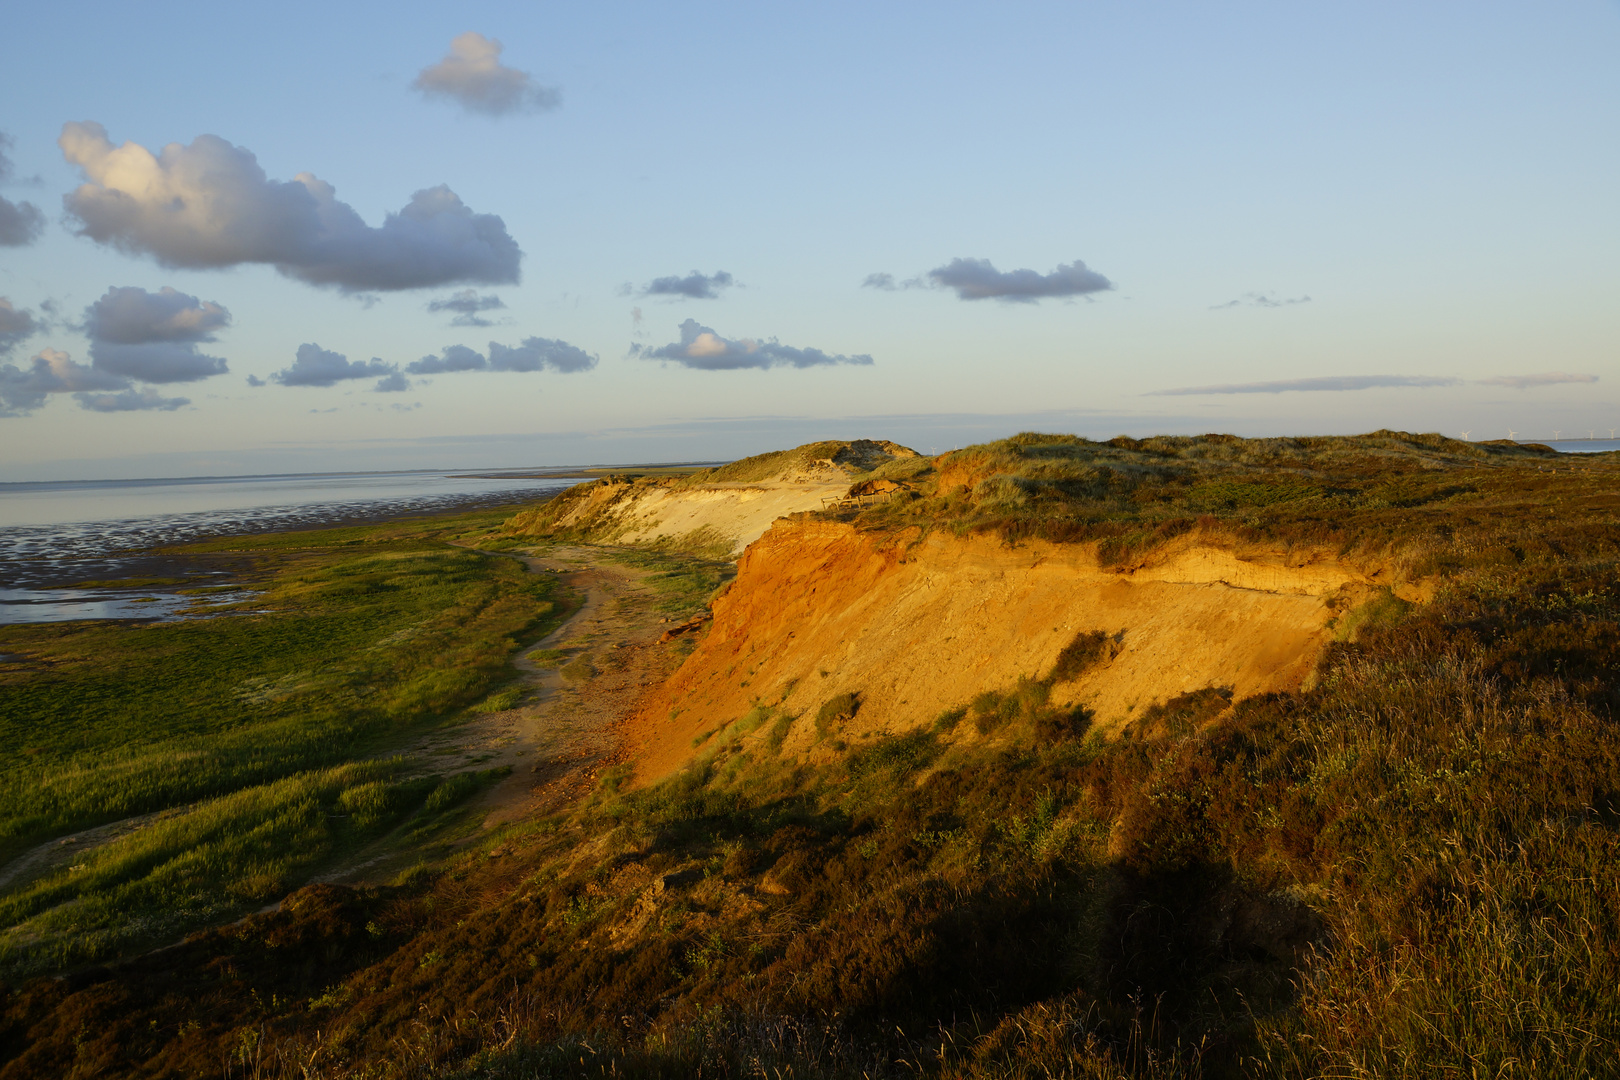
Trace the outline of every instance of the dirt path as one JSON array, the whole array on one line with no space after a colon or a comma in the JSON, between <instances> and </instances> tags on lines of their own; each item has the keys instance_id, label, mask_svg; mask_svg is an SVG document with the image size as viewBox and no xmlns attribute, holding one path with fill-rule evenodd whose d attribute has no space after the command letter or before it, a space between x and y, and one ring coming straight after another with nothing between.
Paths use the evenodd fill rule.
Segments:
<instances>
[{"instance_id":1,"label":"dirt path","mask_svg":"<svg viewBox=\"0 0 1620 1080\"><path fill-rule=\"evenodd\" d=\"M432 732L398 751L423 763L423 772L442 774L507 766L512 772L471 804L488 828L548 811L589 790L602 769L618 760L618 727L648 689L659 684L678 662L677 654L657 640L670 621L659 611L657 595L643 583L649 572L610 561L588 548L556 547L543 556L518 556L534 574L552 574L582 598L579 608L552 633L513 658L526 686L518 706ZM19 886L83 857L84 853L162 818L186 811L181 807L120 821L44 843L0 865L0 890ZM421 853L386 836L312 880L353 884L388 879L415 862Z\"/></svg>"},{"instance_id":2,"label":"dirt path","mask_svg":"<svg viewBox=\"0 0 1620 1080\"><path fill-rule=\"evenodd\" d=\"M678 662L677 652L657 641L671 620L660 613L656 594L643 583L648 572L604 559L592 549L560 546L541 556L518 556L533 573L552 574L582 598L579 608L552 633L513 658L526 686L523 699L514 707L431 733L403 752L428 764L425 771L446 774L471 769L510 768L510 774L471 803L486 829L547 812L590 790L603 768L619 761L619 727L649 688L659 685ZM419 855L384 838L344 865L319 876L318 880L350 884L369 883L392 878Z\"/></svg>"}]
</instances>

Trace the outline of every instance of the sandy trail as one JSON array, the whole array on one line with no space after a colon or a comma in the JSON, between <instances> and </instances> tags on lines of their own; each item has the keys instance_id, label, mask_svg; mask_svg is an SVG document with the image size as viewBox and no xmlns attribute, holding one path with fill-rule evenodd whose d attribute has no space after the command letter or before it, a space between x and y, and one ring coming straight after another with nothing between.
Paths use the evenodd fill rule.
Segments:
<instances>
[{"instance_id":1,"label":"sandy trail","mask_svg":"<svg viewBox=\"0 0 1620 1080\"><path fill-rule=\"evenodd\" d=\"M486 829L553 810L590 790L602 769L621 760L619 726L631 715L648 690L660 684L680 661L677 651L657 639L673 620L661 616L656 595L643 583L648 572L607 560L589 548L558 546L542 556L518 556L533 573L554 574L582 599L579 608L547 637L520 652L513 660L525 683L525 698L515 707L429 734L403 752L426 763L425 772L445 774L469 769L510 768L511 773L471 803ZM349 884L372 883L391 878L417 857L414 852L391 845L386 837L344 865L328 871L316 880ZM586 676L577 662L583 658L595 672Z\"/></svg>"}]
</instances>

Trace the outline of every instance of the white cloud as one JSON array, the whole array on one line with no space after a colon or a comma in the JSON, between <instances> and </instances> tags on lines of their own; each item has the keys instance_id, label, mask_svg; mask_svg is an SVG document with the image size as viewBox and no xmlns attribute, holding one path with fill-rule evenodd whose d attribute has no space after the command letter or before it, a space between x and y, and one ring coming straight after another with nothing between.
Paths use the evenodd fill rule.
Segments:
<instances>
[{"instance_id":1,"label":"white cloud","mask_svg":"<svg viewBox=\"0 0 1620 1080\"><path fill-rule=\"evenodd\" d=\"M1175 388L1151 392L1151 396L1224 395L1261 393L1355 391L1376 388L1420 388L1458 385L1462 380L1452 377L1380 375L1314 377L1260 382Z\"/></svg>"},{"instance_id":2,"label":"white cloud","mask_svg":"<svg viewBox=\"0 0 1620 1080\"><path fill-rule=\"evenodd\" d=\"M654 279L640 291L642 296L667 296L691 299L718 299L721 290L734 285L735 281L731 273L721 270L712 275L705 275L693 269L687 276L667 276Z\"/></svg>"},{"instance_id":3,"label":"white cloud","mask_svg":"<svg viewBox=\"0 0 1620 1080\"><path fill-rule=\"evenodd\" d=\"M1237 299L1214 306L1209 310L1223 310L1240 307L1278 308L1313 302L1309 295L1290 298L1277 298L1265 293L1250 292Z\"/></svg>"},{"instance_id":4,"label":"white cloud","mask_svg":"<svg viewBox=\"0 0 1620 1080\"><path fill-rule=\"evenodd\" d=\"M92 393L86 392L74 394L83 409L100 412L145 411L147 410L172 411L191 403L187 398L165 398L149 388L123 390L117 393Z\"/></svg>"},{"instance_id":5,"label":"white cloud","mask_svg":"<svg viewBox=\"0 0 1620 1080\"><path fill-rule=\"evenodd\" d=\"M560 89L536 84L528 73L500 64L503 45L498 41L470 31L453 38L448 52L440 62L421 70L412 86L428 96L448 99L471 111L493 116L557 108L561 101Z\"/></svg>"},{"instance_id":6,"label":"white cloud","mask_svg":"<svg viewBox=\"0 0 1620 1080\"><path fill-rule=\"evenodd\" d=\"M487 327L494 324L494 320L483 318L481 312L504 309L506 305L497 295L479 295L475 289L464 289L444 298L435 299L426 304L429 312L451 311L457 313L450 326Z\"/></svg>"},{"instance_id":7,"label":"white cloud","mask_svg":"<svg viewBox=\"0 0 1620 1080\"><path fill-rule=\"evenodd\" d=\"M252 153L213 135L200 135L188 146L172 142L156 155L132 141L114 147L101 124L66 123L59 142L67 161L81 169L88 181L63 199L68 212L80 222L79 234L135 255L149 254L166 267L215 268L250 263L272 264L281 274L318 286L332 286L346 292L424 288L465 282L516 283L522 253L498 216L474 213L445 185L418 191L401 211L387 215L381 227L368 226L353 208L335 198L335 188L306 172L289 181L270 181Z\"/></svg>"},{"instance_id":8,"label":"white cloud","mask_svg":"<svg viewBox=\"0 0 1620 1080\"><path fill-rule=\"evenodd\" d=\"M1481 385L1500 386L1521 390L1548 385L1574 383L1579 384L1594 383L1598 381L1598 376L1590 374L1575 374L1559 372L1495 377L1478 380Z\"/></svg>"},{"instance_id":9,"label":"white cloud","mask_svg":"<svg viewBox=\"0 0 1620 1080\"><path fill-rule=\"evenodd\" d=\"M405 371L410 374L423 375L476 371L535 372L548 369L571 374L596 367L598 357L564 341L534 337L524 338L517 346L506 346L490 341L488 357L464 345L446 346L439 355L428 355L407 365Z\"/></svg>"},{"instance_id":10,"label":"white cloud","mask_svg":"<svg viewBox=\"0 0 1620 1080\"><path fill-rule=\"evenodd\" d=\"M128 381L110 373L73 361L67 352L47 348L32 358L29 368L21 369L11 363L0 367L0 417L12 417L24 415L42 406L50 394L59 393L129 389Z\"/></svg>"},{"instance_id":11,"label":"white cloud","mask_svg":"<svg viewBox=\"0 0 1620 1080\"><path fill-rule=\"evenodd\" d=\"M1050 273L1042 274L1030 269L1000 272L987 259L958 258L927 273L927 279L937 286L953 289L961 300L997 299L1007 302L1033 303L1041 299L1079 296L1112 289L1113 285L1106 277L1091 270L1081 261L1060 265ZM879 288L891 288L893 280L882 274L869 276L866 284Z\"/></svg>"},{"instance_id":12,"label":"white cloud","mask_svg":"<svg viewBox=\"0 0 1620 1080\"><path fill-rule=\"evenodd\" d=\"M8 298L0 297L0 356L8 355L14 348L40 329L40 322L27 309L16 309Z\"/></svg>"},{"instance_id":13,"label":"white cloud","mask_svg":"<svg viewBox=\"0 0 1620 1080\"><path fill-rule=\"evenodd\" d=\"M369 378L383 377L377 388L381 390L389 377L398 375L397 365L384 363L380 358L373 358L369 362L349 361L345 355L325 349L314 343L306 343L299 346L292 365L271 375L269 380L285 386L330 387L341 381Z\"/></svg>"},{"instance_id":14,"label":"white cloud","mask_svg":"<svg viewBox=\"0 0 1620 1080\"><path fill-rule=\"evenodd\" d=\"M193 381L228 371L225 359L200 353L198 343L213 342L217 331L229 325L230 313L222 306L165 286L155 294L139 287L112 287L85 311L83 329L91 341L90 352L95 368L123 377L158 383Z\"/></svg>"},{"instance_id":15,"label":"white cloud","mask_svg":"<svg viewBox=\"0 0 1620 1080\"><path fill-rule=\"evenodd\" d=\"M15 203L0 197L0 246L26 246L41 236L45 225L43 211L27 201ZM0 181L8 180L13 170L12 163L6 151L14 140L0 132Z\"/></svg>"},{"instance_id":16,"label":"white cloud","mask_svg":"<svg viewBox=\"0 0 1620 1080\"><path fill-rule=\"evenodd\" d=\"M832 355L815 348L797 348L780 344L777 340L725 339L709 328L687 318L680 326L681 341L656 348L632 345L630 355L646 359L670 360L690 368L705 370L725 370L790 366L800 368L829 365L871 365L874 361L870 355Z\"/></svg>"}]
</instances>

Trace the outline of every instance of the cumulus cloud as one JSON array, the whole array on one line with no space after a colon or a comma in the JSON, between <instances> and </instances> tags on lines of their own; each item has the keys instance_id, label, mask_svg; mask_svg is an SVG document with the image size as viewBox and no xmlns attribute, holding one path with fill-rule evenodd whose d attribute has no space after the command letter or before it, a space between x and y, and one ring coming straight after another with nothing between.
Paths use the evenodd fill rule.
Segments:
<instances>
[{"instance_id":1,"label":"cumulus cloud","mask_svg":"<svg viewBox=\"0 0 1620 1080\"><path fill-rule=\"evenodd\" d=\"M1453 377L1382 375L1359 375L1304 378L1272 381L1175 388L1151 392L1157 396L1210 395L1292 392L1297 391L1351 391L1380 388L1456 386L1462 381Z\"/></svg>"},{"instance_id":2,"label":"cumulus cloud","mask_svg":"<svg viewBox=\"0 0 1620 1080\"><path fill-rule=\"evenodd\" d=\"M26 246L41 236L44 228L44 215L38 207L28 202L13 202L0 196L0 246ZM12 161L6 151L14 141L8 136L0 132L0 182L9 180L13 171Z\"/></svg>"},{"instance_id":3,"label":"cumulus cloud","mask_svg":"<svg viewBox=\"0 0 1620 1080\"><path fill-rule=\"evenodd\" d=\"M711 275L705 275L693 269L687 276L667 276L654 279L641 290L642 296L665 296L692 299L714 299L719 297L721 290L736 284L730 273L721 270Z\"/></svg>"},{"instance_id":4,"label":"cumulus cloud","mask_svg":"<svg viewBox=\"0 0 1620 1080\"><path fill-rule=\"evenodd\" d=\"M1091 270L1081 261L1061 265L1046 275L1029 269L998 271L988 259L956 258L947 264L929 271L925 277L936 286L955 290L960 300L996 299L1006 302L1033 303L1042 299L1074 297L1112 289L1113 285L1106 277Z\"/></svg>"},{"instance_id":5,"label":"cumulus cloud","mask_svg":"<svg viewBox=\"0 0 1620 1080\"><path fill-rule=\"evenodd\" d=\"M681 341L656 348L632 345L630 355L642 358L673 361L686 367L705 370L725 370L787 366L799 368L828 365L870 365L875 363L870 355L832 355L815 348L796 348L780 344L776 339L761 340L749 339L730 340L720 336L712 329L687 318L680 326Z\"/></svg>"},{"instance_id":6,"label":"cumulus cloud","mask_svg":"<svg viewBox=\"0 0 1620 1080\"><path fill-rule=\"evenodd\" d=\"M893 291L898 287L893 274L885 272L875 272L868 275L863 281L861 287L870 288L886 291Z\"/></svg>"},{"instance_id":7,"label":"cumulus cloud","mask_svg":"<svg viewBox=\"0 0 1620 1080\"><path fill-rule=\"evenodd\" d=\"M82 407L88 410L102 412L142 411L146 410L173 411L190 403L189 398L166 398L149 388L123 390L117 393L76 393L75 397Z\"/></svg>"},{"instance_id":8,"label":"cumulus cloud","mask_svg":"<svg viewBox=\"0 0 1620 1080\"><path fill-rule=\"evenodd\" d=\"M473 213L446 185L417 191L404 209L387 215L380 227L369 227L352 207L336 199L333 186L303 172L290 181L271 181L249 151L210 134L199 136L188 146L172 142L156 155L132 141L114 147L101 124L66 123L59 142L67 161L79 167L88 181L63 199L67 212L80 223L79 234L134 255L151 255L165 267L217 268L249 263L270 264L287 277L348 292L421 288L469 282L499 284L518 282L522 252L499 216Z\"/></svg>"},{"instance_id":9,"label":"cumulus cloud","mask_svg":"<svg viewBox=\"0 0 1620 1080\"><path fill-rule=\"evenodd\" d=\"M0 367L0 417L12 417L24 415L42 406L49 394L127 389L130 385L127 380L87 365L77 364L66 352L48 348L32 358L29 368L20 369L11 363Z\"/></svg>"},{"instance_id":10,"label":"cumulus cloud","mask_svg":"<svg viewBox=\"0 0 1620 1080\"><path fill-rule=\"evenodd\" d=\"M41 323L28 310L15 308L8 298L0 297L0 356L8 355L18 345L40 329Z\"/></svg>"},{"instance_id":11,"label":"cumulus cloud","mask_svg":"<svg viewBox=\"0 0 1620 1080\"><path fill-rule=\"evenodd\" d=\"M1501 386L1521 390L1542 386L1569 383L1594 383L1599 381L1597 375L1555 372L1549 373L1509 376L1500 376L1478 380L1480 385Z\"/></svg>"},{"instance_id":12,"label":"cumulus cloud","mask_svg":"<svg viewBox=\"0 0 1620 1080\"><path fill-rule=\"evenodd\" d=\"M157 383L194 381L228 371L225 359L201 353L197 345L215 340L216 332L230 324L230 313L222 306L165 286L155 294L139 287L113 287L86 309L82 328L91 341L90 354L95 368L123 377Z\"/></svg>"},{"instance_id":13,"label":"cumulus cloud","mask_svg":"<svg viewBox=\"0 0 1620 1080\"><path fill-rule=\"evenodd\" d=\"M271 375L270 381L286 386L330 387L341 381L370 378L398 375L397 366L383 362L380 358L374 358L368 362L349 361L345 355L325 349L314 343L304 343L297 349L294 362L288 367Z\"/></svg>"},{"instance_id":14,"label":"cumulus cloud","mask_svg":"<svg viewBox=\"0 0 1620 1080\"><path fill-rule=\"evenodd\" d=\"M412 86L427 96L449 100L470 111L492 116L554 109L562 102L559 88L538 85L528 73L500 64L501 42L470 31L454 38L445 57L437 63L421 70Z\"/></svg>"},{"instance_id":15,"label":"cumulus cloud","mask_svg":"<svg viewBox=\"0 0 1620 1080\"><path fill-rule=\"evenodd\" d=\"M592 369L598 361L596 356L560 340L531 337L522 340L518 346L506 347L494 342L489 343L490 371L532 372L548 368L561 372L570 373Z\"/></svg>"},{"instance_id":16,"label":"cumulus cloud","mask_svg":"<svg viewBox=\"0 0 1620 1080\"><path fill-rule=\"evenodd\" d=\"M1226 303L1212 306L1209 310L1223 310L1241 307L1277 308L1307 303L1313 300L1307 295L1291 298L1278 299L1268 294L1251 292Z\"/></svg>"},{"instance_id":17,"label":"cumulus cloud","mask_svg":"<svg viewBox=\"0 0 1620 1080\"><path fill-rule=\"evenodd\" d=\"M431 312L451 311L457 313L450 323L454 326L481 327L492 326L494 321L481 317L481 312L504 309L506 305L497 295L479 295L475 289L465 289L457 292L446 298L434 299L428 303L427 310Z\"/></svg>"},{"instance_id":18,"label":"cumulus cloud","mask_svg":"<svg viewBox=\"0 0 1620 1080\"><path fill-rule=\"evenodd\" d=\"M473 371L535 372L547 369L568 373L590 370L598 363L598 357L564 341L535 337L524 338L517 346L506 346L490 341L488 357L466 346L456 345L445 347L439 355L428 355L407 365L405 371L416 376Z\"/></svg>"},{"instance_id":19,"label":"cumulus cloud","mask_svg":"<svg viewBox=\"0 0 1620 1080\"><path fill-rule=\"evenodd\" d=\"M374 387L374 392L399 392L408 391L411 387L411 381L402 373L397 371L379 380Z\"/></svg>"}]
</instances>

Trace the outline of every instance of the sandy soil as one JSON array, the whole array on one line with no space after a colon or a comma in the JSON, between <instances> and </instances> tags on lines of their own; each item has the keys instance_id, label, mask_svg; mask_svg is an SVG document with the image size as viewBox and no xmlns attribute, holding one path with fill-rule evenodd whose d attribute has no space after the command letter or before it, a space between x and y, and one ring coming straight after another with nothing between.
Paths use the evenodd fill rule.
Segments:
<instances>
[{"instance_id":1,"label":"sandy soil","mask_svg":"<svg viewBox=\"0 0 1620 1080\"><path fill-rule=\"evenodd\" d=\"M757 702L812 719L823 702L842 692L856 693L863 704L847 730L856 736L911 731L987 689L1009 689L1021 677L1041 678L1077 633L1104 632L1120 645L1113 657L1075 682L1057 687L1055 701L1087 705L1104 733L1114 731L1157 701L1207 687L1230 687L1238 698L1297 688L1310 677L1337 615L1389 585L1410 600L1426 598L1389 568L1349 563L1328 551L1203 546L1194 536L1157 550L1138 567L1099 567L1094 545L1008 544L993 538L860 533L847 523L780 521L743 555L734 585L714 604L714 625L685 666L646 699L626 733L642 783L668 775L692 758L694 737L742 717ZM787 749L807 751L815 733L806 720L788 735Z\"/></svg>"}]
</instances>

